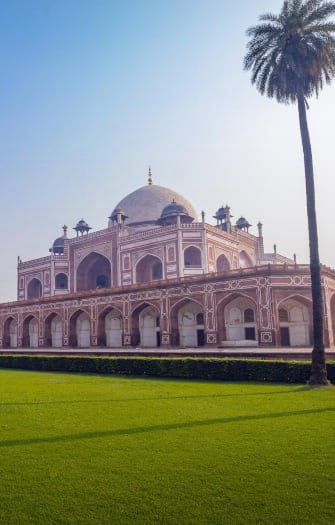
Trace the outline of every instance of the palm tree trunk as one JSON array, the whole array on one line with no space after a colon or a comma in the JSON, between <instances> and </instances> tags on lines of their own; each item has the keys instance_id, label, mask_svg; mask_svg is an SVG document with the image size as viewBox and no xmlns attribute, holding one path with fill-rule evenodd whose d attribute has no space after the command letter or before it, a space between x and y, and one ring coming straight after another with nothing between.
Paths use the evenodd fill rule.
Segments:
<instances>
[{"instance_id":1,"label":"palm tree trunk","mask_svg":"<svg viewBox=\"0 0 335 525\"><path fill-rule=\"evenodd\" d=\"M298 97L298 105L300 128L304 157L307 210L309 237L311 282L312 294L313 324L313 338L312 367L311 371L310 384L315 385L323 385L328 384L325 357L325 351L323 339L323 299L321 281L321 274L319 257L316 213L315 202L315 194L312 153L308 127L306 113L306 106L303 94L299 92Z\"/></svg>"}]
</instances>

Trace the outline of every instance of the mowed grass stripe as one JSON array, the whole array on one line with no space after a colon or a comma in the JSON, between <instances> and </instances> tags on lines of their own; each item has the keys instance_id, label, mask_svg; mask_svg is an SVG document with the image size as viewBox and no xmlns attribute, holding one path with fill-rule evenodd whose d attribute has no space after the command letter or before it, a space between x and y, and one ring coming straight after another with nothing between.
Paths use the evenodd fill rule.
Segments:
<instances>
[{"instance_id":1,"label":"mowed grass stripe","mask_svg":"<svg viewBox=\"0 0 335 525\"><path fill-rule=\"evenodd\" d=\"M334 509L335 389L310 389L301 386L264 384L232 384L216 382L124 378L88 375L39 373L2 370L0 374L0 462L1 466L0 503L0 522L9 524L34 523L94 524L115 523L275 523L333 523Z\"/></svg>"}]
</instances>

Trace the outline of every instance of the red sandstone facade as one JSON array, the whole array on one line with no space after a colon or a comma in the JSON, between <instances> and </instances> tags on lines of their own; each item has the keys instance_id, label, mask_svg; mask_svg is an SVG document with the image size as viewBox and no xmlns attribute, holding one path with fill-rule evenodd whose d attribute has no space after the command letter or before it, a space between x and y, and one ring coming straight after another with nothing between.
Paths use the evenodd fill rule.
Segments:
<instances>
[{"instance_id":1,"label":"red sandstone facade","mask_svg":"<svg viewBox=\"0 0 335 525\"><path fill-rule=\"evenodd\" d=\"M248 343L259 346L282 345L290 341L282 341L284 334L297 327L307 327L307 337L303 343L309 345L311 334L311 300L309 266L300 265L266 265L251 269L243 269L203 276L196 276L117 288L113 290L101 290L71 294L59 297L50 297L5 304L0 306L1 348L9 348L11 344L10 324L14 321L18 326L17 347L30 347L32 334L28 332L32 320L36 320L38 329L38 342L33 346L52 347L52 322L57 316L63 325L62 347L78 347L78 319L83 313L89 321L89 347L106 346L106 316L113 312L120 321L122 346L143 346L141 340L141 314L148 312L148 318L154 318L155 322L147 331L159 334L154 344L147 346L184 346L181 337L180 311L194 313L195 324L190 324L190 331L194 330L194 346L244 346ZM327 346L334 346L335 273L323 268L323 285L325 293L325 338ZM243 312L249 311L249 319L239 318L233 326L243 330L255 328L255 338L228 339L230 314L234 308ZM290 312L296 308L296 318L290 318ZM299 317L299 311L306 314Z\"/></svg>"},{"instance_id":2,"label":"red sandstone facade","mask_svg":"<svg viewBox=\"0 0 335 525\"><path fill-rule=\"evenodd\" d=\"M311 297L309 267L275 253L265 254L263 246L262 225L258 224L258 237L249 233L249 223L242 217L232 226L229 207L221 207L216 214L217 226L207 224L203 213L201 222L194 221L196 213L186 200L171 190L150 184L125 197L114 210L106 230L89 233L90 228L82 219L75 228L78 236L68 239L66 227L62 237L55 240L49 257L18 263L18 302L0 305L0 348L43 347L159 347L236 346L308 346L311 341ZM335 272L325 268L322 273L325 304L325 343L334 346Z\"/></svg>"}]
</instances>

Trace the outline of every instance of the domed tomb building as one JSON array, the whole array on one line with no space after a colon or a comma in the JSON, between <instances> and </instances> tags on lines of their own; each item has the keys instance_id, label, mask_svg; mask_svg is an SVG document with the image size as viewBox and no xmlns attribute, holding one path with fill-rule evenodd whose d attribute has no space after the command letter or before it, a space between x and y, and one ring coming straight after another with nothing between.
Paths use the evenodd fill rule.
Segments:
<instances>
[{"instance_id":1,"label":"domed tomb building","mask_svg":"<svg viewBox=\"0 0 335 525\"><path fill-rule=\"evenodd\" d=\"M264 253L262 223L258 222L255 235L248 220L242 215L235 221L228 205L220 206L214 216L215 224L208 223L203 212L198 213L187 199L173 190L153 184L150 169L147 184L132 192L114 206L104 230L96 231L82 218L73 227L74 235L69 235L67 226L63 226L63 234L52 243L48 256L28 261L18 260L18 302L0 306L0 347L86 347L103 346L111 347L132 346L141 347L251 346L272 345L305 346L310 344L312 315L309 266L278 254L275 245L273 253ZM325 341L333 345L335 329L335 273L323 268L323 282L326 304Z\"/></svg>"},{"instance_id":2,"label":"domed tomb building","mask_svg":"<svg viewBox=\"0 0 335 525\"><path fill-rule=\"evenodd\" d=\"M79 220L74 229L76 235L70 239L67 234L67 227L63 226L63 236L55 240L50 251L50 256L40 259L24 262L20 261L18 267L18 300L26 299L138 284L159 280L172 279L255 266L269 261L269 256L263 253L262 230L259 226L257 238L243 227L231 225L229 207L223 208L217 212L217 225L213 226L205 222L205 215L199 222L197 212L187 199L175 191L152 183L151 171L149 173L148 184L134 191L125 197L116 205L108 219L107 229L94 232L84 219ZM271 254L271 262L285 262L290 260Z\"/></svg>"}]
</instances>

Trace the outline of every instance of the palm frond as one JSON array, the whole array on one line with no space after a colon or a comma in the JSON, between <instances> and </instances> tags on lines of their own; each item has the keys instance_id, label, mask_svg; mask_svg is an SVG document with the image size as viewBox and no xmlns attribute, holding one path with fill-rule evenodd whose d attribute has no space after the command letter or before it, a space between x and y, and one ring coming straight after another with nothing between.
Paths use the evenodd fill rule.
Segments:
<instances>
[{"instance_id":1,"label":"palm frond","mask_svg":"<svg viewBox=\"0 0 335 525\"><path fill-rule=\"evenodd\" d=\"M251 37L247 45L247 53L244 59L244 69L252 71L251 81L261 93L285 103L296 101L298 91L302 91L305 97L310 97L314 92L317 96L321 89L335 77L335 22L329 18L335 14L335 3L321 0L285 0L279 15L267 13L259 17L260 23L247 29L247 36Z\"/></svg>"}]
</instances>

